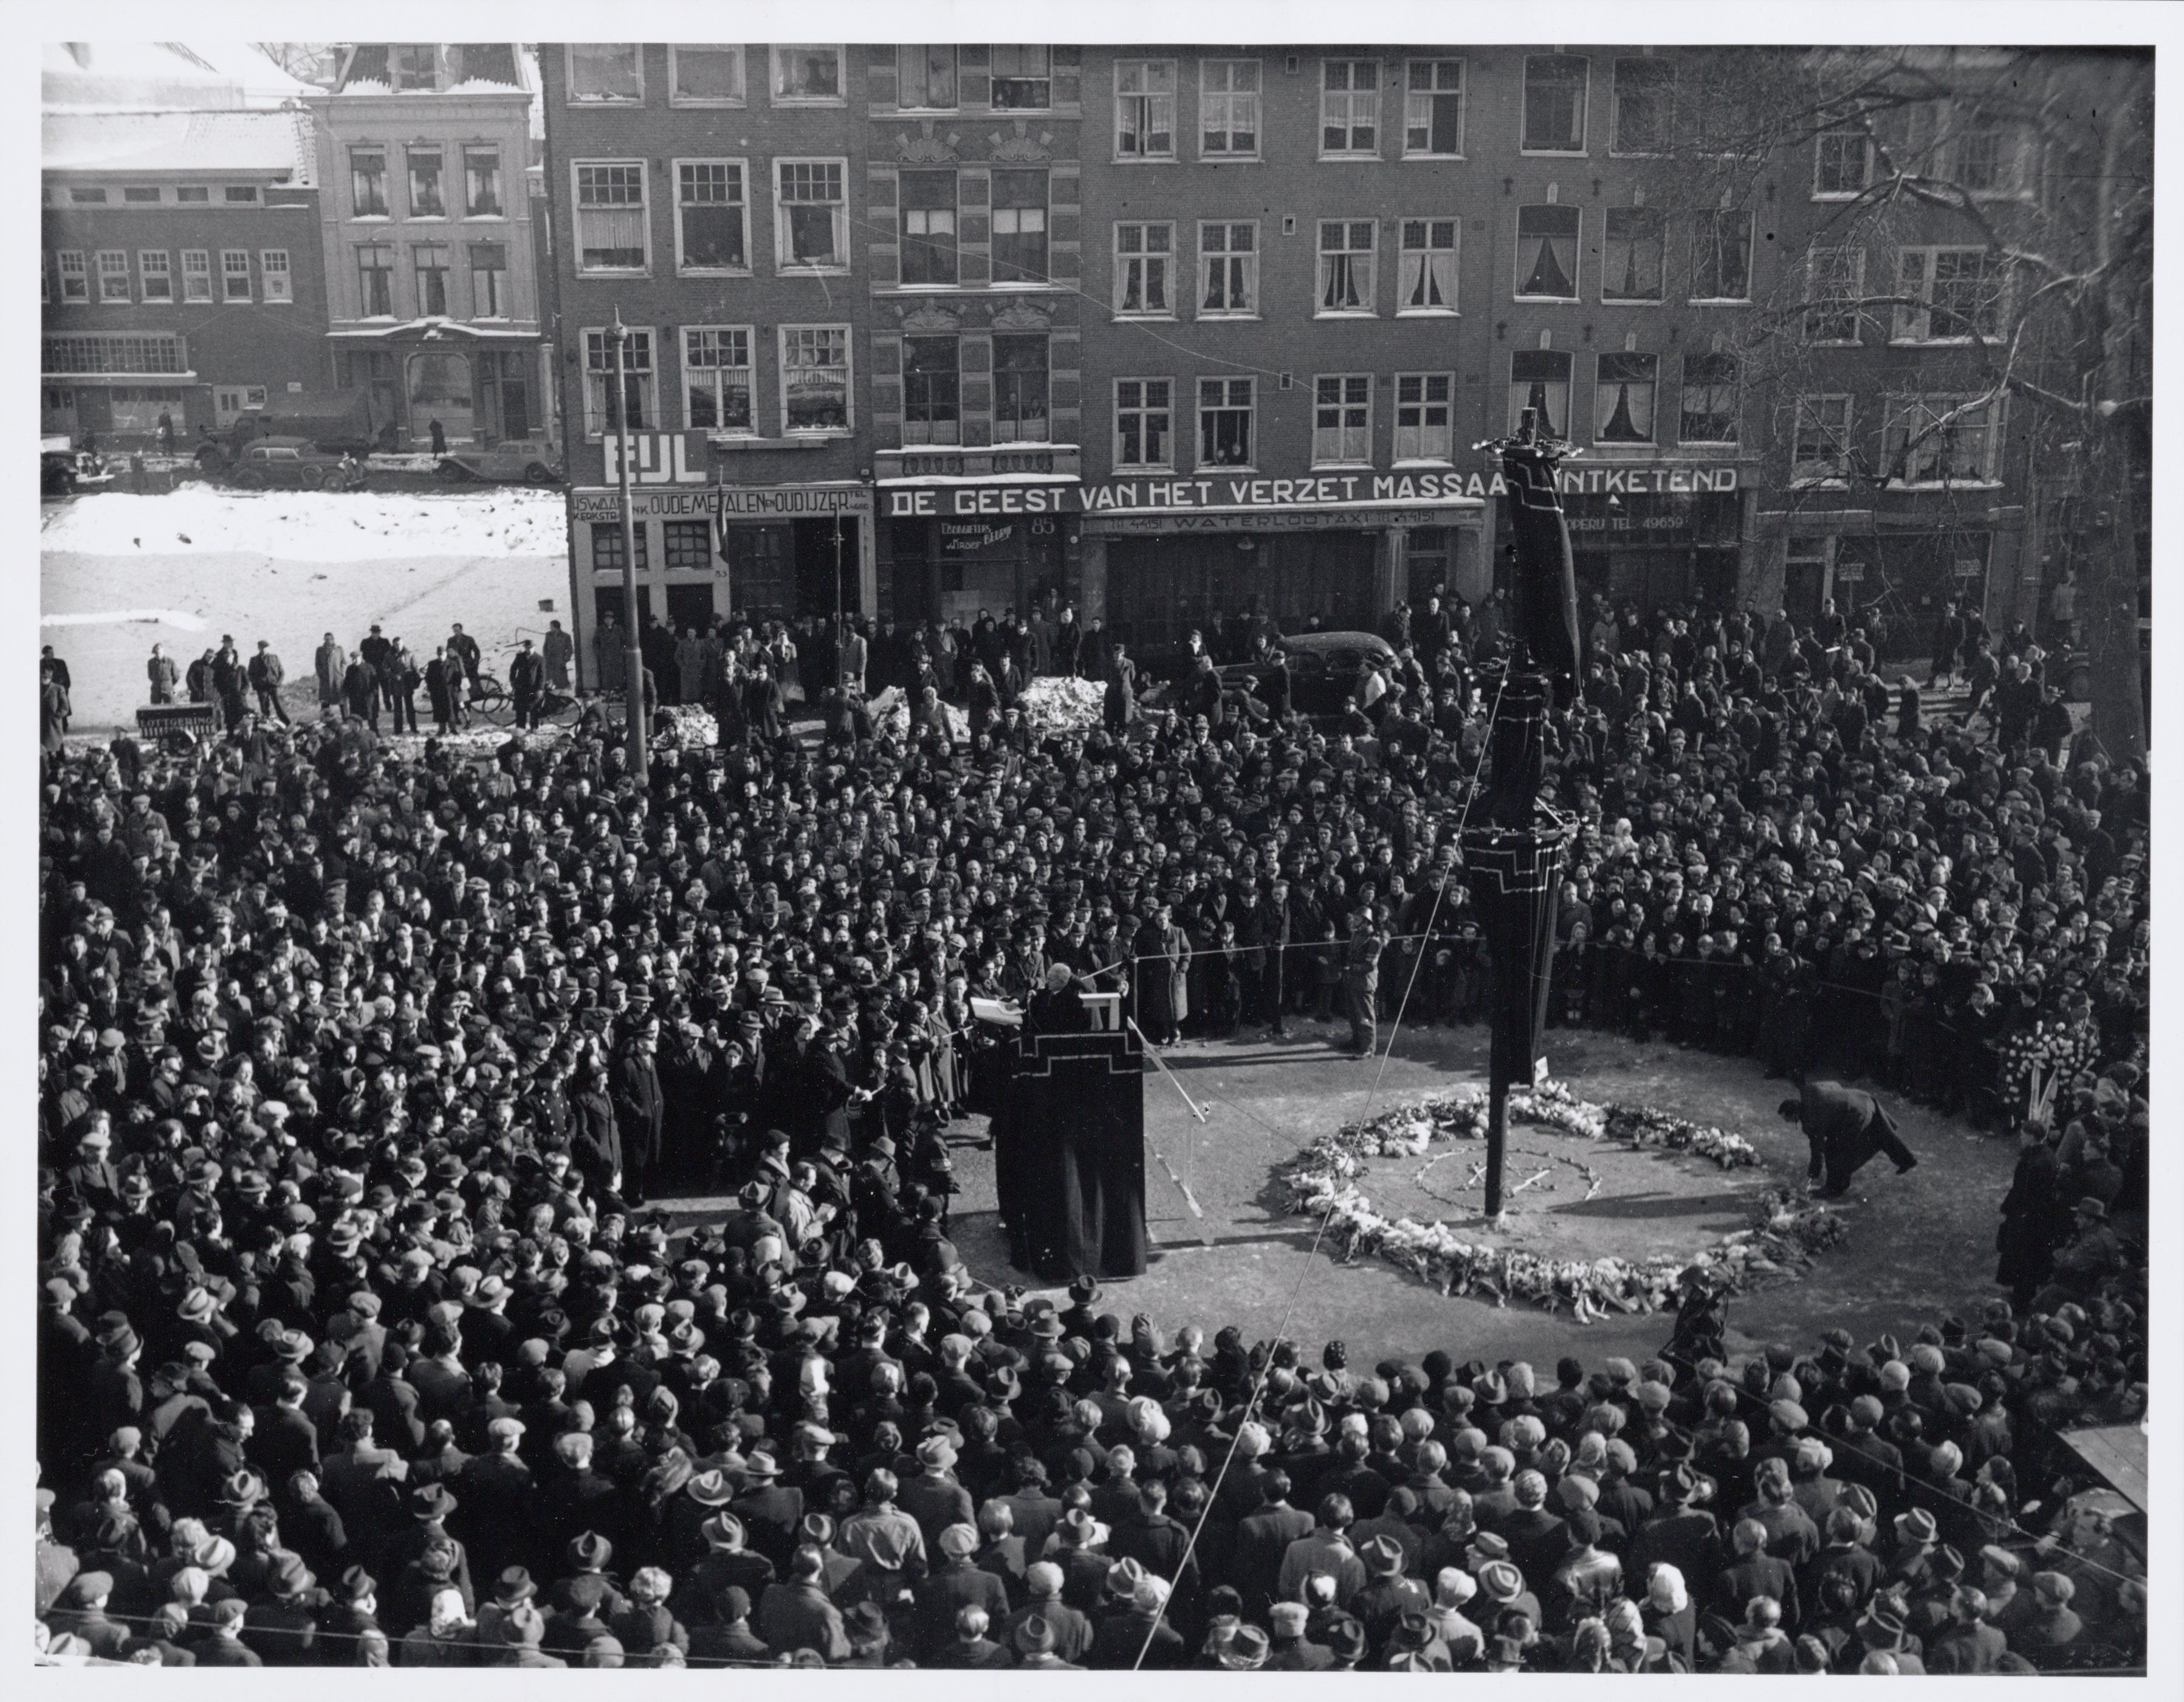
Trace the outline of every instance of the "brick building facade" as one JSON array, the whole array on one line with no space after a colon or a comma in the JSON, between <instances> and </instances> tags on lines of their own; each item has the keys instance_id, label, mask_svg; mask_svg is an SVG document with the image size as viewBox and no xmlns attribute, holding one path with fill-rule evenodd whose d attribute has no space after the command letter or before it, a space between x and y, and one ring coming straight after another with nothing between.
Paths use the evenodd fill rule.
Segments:
<instances>
[{"instance_id":1,"label":"brick building facade","mask_svg":"<svg viewBox=\"0 0 2184 1702\"><path fill-rule=\"evenodd\" d=\"M1858 405L1878 445L1949 384L1957 344L1925 331L1840 339L1777 335L1845 181L1825 140L1715 175L1687 168L1670 116L1703 101L1679 49L1374 46L891 46L544 48L559 358L571 400L596 393L572 446L579 601L618 556L595 333L618 306L651 363L631 386L649 597L694 615L707 608L944 618L1056 596L1149 648L1256 600L1280 620L1361 627L1438 583L1476 600L1498 572L1496 483L1476 444L1506 432L1530 401L1581 451L1565 471L1580 589L1646 605L1685 599L1798 608L1885 581L1894 613L1925 617L1940 592L2009 573L2023 456L2001 427L1981 439L1983 477L1913 477L1870 499L1833 501L1812 473L1809 393L1901 398ZM1895 276L1915 230L1869 260ZM695 522L722 520L705 558Z\"/></svg>"},{"instance_id":2,"label":"brick building facade","mask_svg":"<svg viewBox=\"0 0 2184 1702\"><path fill-rule=\"evenodd\" d=\"M182 446L264 402L269 392L320 390L326 382L325 284L308 116L298 111L151 110L119 114L58 113L47 114L42 214L41 428L121 449L154 444L162 415L170 419Z\"/></svg>"}]
</instances>

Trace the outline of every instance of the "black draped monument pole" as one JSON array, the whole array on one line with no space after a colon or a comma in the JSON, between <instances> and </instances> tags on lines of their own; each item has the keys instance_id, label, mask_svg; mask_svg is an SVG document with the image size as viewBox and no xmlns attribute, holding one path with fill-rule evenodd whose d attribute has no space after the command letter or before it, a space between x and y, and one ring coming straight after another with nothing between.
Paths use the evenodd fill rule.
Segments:
<instances>
[{"instance_id":1,"label":"black draped monument pole","mask_svg":"<svg viewBox=\"0 0 2184 1702\"><path fill-rule=\"evenodd\" d=\"M1503 476L1513 566L1511 646L1490 687L1494 706L1485 790L1473 801L1460 840L1467 881L1498 974L1492 1016L1485 1213L1492 1220L1502 1214L1507 1102L1511 1087L1533 1085L1540 1060L1562 868L1577 824L1540 799L1549 706L1568 708L1578 686L1579 633L1573 558L1556 472L1568 446L1542 436L1546 398L1536 392L1516 436L1478 446L1498 455Z\"/></svg>"}]
</instances>

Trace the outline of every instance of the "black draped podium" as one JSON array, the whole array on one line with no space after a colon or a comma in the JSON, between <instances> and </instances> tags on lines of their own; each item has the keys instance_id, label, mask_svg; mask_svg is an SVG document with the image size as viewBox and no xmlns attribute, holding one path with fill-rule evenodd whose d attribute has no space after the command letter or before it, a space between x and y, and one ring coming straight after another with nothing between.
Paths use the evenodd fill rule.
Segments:
<instances>
[{"instance_id":1,"label":"black draped podium","mask_svg":"<svg viewBox=\"0 0 2184 1702\"><path fill-rule=\"evenodd\" d=\"M994 1117L996 1178L1000 1214L1014 1264L1051 1282L1087 1275L1115 1280L1141 1274L1146 1267L1142 1053L1134 1033L1019 1035L1001 1048L1011 1064L1004 1103Z\"/></svg>"}]
</instances>

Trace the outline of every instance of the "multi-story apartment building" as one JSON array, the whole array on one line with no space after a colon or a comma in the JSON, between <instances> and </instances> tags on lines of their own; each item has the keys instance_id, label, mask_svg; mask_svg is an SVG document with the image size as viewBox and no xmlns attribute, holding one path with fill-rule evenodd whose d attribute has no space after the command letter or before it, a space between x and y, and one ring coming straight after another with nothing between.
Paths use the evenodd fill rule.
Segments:
<instances>
[{"instance_id":1,"label":"multi-story apartment building","mask_svg":"<svg viewBox=\"0 0 2184 1702\"><path fill-rule=\"evenodd\" d=\"M41 420L45 432L93 435L106 445L148 447L165 417L185 447L201 430L221 427L274 393L320 388L325 383L325 290L318 237L318 197L308 116L301 111L144 109L123 112L50 110L45 116L42 242Z\"/></svg>"},{"instance_id":2,"label":"multi-story apartment building","mask_svg":"<svg viewBox=\"0 0 2184 1702\"><path fill-rule=\"evenodd\" d=\"M615 488L620 470L612 325L627 327L623 393L638 508L635 563L644 613L681 628L738 606L762 617L876 609L868 379L871 309L861 295L852 227L862 208L866 130L851 89L862 80L862 51L838 44L547 44L539 47L546 136L543 177L554 262L553 346L561 379L571 495L571 574L581 668L591 678L598 622L619 617L623 543Z\"/></svg>"},{"instance_id":3,"label":"multi-story apartment building","mask_svg":"<svg viewBox=\"0 0 2184 1702\"><path fill-rule=\"evenodd\" d=\"M1793 268L1768 349L1769 471L1750 578L1754 599L1808 620L1826 598L1846 608L1878 604L1921 639L1948 597L1968 596L1996 623L2031 616L2038 602L2039 562L2025 555L2030 410L2004 399L1962 410L1990 388L1994 349L2009 342L2025 286L1992 253L1995 233L2024 234L2064 188L2038 131L1989 99L1988 80L2017 55L1953 52L1936 58L1936 83L1956 95L1891 108L1875 120L1844 124L1770 161L1784 261ZM1970 199L1966 211L1930 199L1877 199L1868 193L1886 170L1908 170ZM2023 92L2009 89L2006 108L2020 109Z\"/></svg>"},{"instance_id":4,"label":"multi-story apartment building","mask_svg":"<svg viewBox=\"0 0 2184 1702\"><path fill-rule=\"evenodd\" d=\"M553 381L542 336L529 178L534 86L528 53L517 44L344 44L332 92L307 97L315 129L334 377L338 387L369 393L374 419L393 426L393 447L428 446L435 421L448 444L551 439Z\"/></svg>"},{"instance_id":5,"label":"multi-story apartment building","mask_svg":"<svg viewBox=\"0 0 2184 1702\"><path fill-rule=\"evenodd\" d=\"M646 594L670 619L731 605L769 616L850 609L919 621L1059 596L1138 645L1160 647L1256 600L1281 620L1362 627L1438 584L1475 601L1503 571L1491 460L1474 446L1510 431L1528 405L1575 449L1564 482L1581 589L1647 605L1681 599L1802 609L1886 580L1901 614L2008 566L2020 505L2003 428L1958 421L1946 470L1925 444L1899 476L1845 499L1809 454L1824 430L1869 432L1875 460L1953 391L1956 305L1976 288L1947 238L1908 233L1865 255L1864 289L1935 304L1853 315L1854 335L1785 308L1850 264L1828 231L1859 169L1839 137L1743 159L1706 149L1707 70L1680 49L1493 47L886 45L545 48L560 365L569 376L579 587L619 564L601 330L617 310L633 328L630 399ZM2018 156L1981 138L1954 145L2004 193Z\"/></svg>"}]
</instances>

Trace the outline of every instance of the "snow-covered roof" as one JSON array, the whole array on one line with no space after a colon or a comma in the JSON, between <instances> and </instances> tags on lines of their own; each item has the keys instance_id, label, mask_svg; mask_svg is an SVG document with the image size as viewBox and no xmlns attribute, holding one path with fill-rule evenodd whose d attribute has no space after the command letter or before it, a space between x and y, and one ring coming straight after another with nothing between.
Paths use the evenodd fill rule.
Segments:
<instances>
[{"instance_id":1,"label":"snow-covered roof","mask_svg":"<svg viewBox=\"0 0 2184 1702\"><path fill-rule=\"evenodd\" d=\"M284 181L301 187L315 184L315 159L309 114L298 108L264 112L192 111L142 113L47 112L42 118L42 166L49 171L128 171L159 174L232 172L287 174Z\"/></svg>"},{"instance_id":2,"label":"snow-covered roof","mask_svg":"<svg viewBox=\"0 0 2184 1702\"><path fill-rule=\"evenodd\" d=\"M46 42L42 45L42 103L47 107L275 107L311 89L248 42Z\"/></svg>"}]
</instances>

